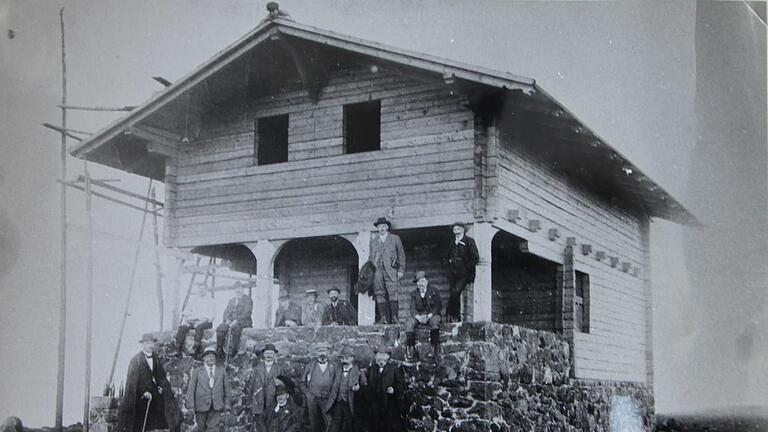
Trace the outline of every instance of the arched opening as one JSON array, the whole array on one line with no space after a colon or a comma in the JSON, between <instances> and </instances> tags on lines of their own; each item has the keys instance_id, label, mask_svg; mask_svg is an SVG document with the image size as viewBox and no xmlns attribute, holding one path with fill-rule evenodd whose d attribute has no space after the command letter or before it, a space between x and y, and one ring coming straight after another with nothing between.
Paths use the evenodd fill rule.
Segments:
<instances>
[{"instance_id":1,"label":"arched opening","mask_svg":"<svg viewBox=\"0 0 768 432\"><path fill-rule=\"evenodd\" d=\"M279 281L280 292L288 294L295 303L299 304L303 303L306 290L313 289L317 290L321 299L326 298L326 290L332 287L338 287L341 291L341 297L348 299L355 307L357 303L357 295L352 295L354 285L358 276L358 255L353 245L344 238L336 236L295 239L291 240L284 244L275 257L274 266L274 278Z\"/></svg>"},{"instance_id":2,"label":"arched opening","mask_svg":"<svg viewBox=\"0 0 768 432\"><path fill-rule=\"evenodd\" d=\"M492 241L492 320L499 323L520 325L528 328L552 331L557 330L557 264L521 250L524 240L506 232L497 232Z\"/></svg>"},{"instance_id":3,"label":"arched opening","mask_svg":"<svg viewBox=\"0 0 768 432\"><path fill-rule=\"evenodd\" d=\"M245 273L249 275L255 275L257 263L255 257L249 248L241 244L224 244L220 245L211 245L201 246L193 248L191 252L195 254L203 255L227 261L230 263L229 269L236 272Z\"/></svg>"}]
</instances>

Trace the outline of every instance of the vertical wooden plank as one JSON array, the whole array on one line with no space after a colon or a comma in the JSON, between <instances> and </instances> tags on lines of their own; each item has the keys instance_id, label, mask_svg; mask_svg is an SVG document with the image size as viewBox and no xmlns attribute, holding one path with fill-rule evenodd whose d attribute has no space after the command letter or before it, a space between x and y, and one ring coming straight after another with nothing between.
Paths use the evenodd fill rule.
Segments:
<instances>
[{"instance_id":1,"label":"vertical wooden plank","mask_svg":"<svg viewBox=\"0 0 768 432\"><path fill-rule=\"evenodd\" d=\"M646 384L652 391L654 383L653 354L653 297L651 280L650 239L650 219L647 215L641 223L642 242L644 259L642 273L643 271L643 286L645 294L645 332L646 354L645 358L646 362Z\"/></svg>"},{"instance_id":2,"label":"vertical wooden plank","mask_svg":"<svg viewBox=\"0 0 768 432\"><path fill-rule=\"evenodd\" d=\"M564 248L564 255L563 264L558 267L558 283L556 300L559 304L557 308L558 316L557 320L558 326L563 336L570 345L569 355L571 366L570 373L573 378L576 370L575 357L575 348L574 344L575 322L574 318L575 306L575 283L574 254L572 245Z\"/></svg>"},{"instance_id":3,"label":"vertical wooden plank","mask_svg":"<svg viewBox=\"0 0 768 432\"><path fill-rule=\"evenodd\" d=\"M479 262L476 267L476 277L472 289L473 294L472 309L472 317L467 317L468 320L476 322L485 321L489 322L492 321L492 257L491 253L493 236L499 231L488 223L475 223L472 228L472 232L478 248L479 256Z\"/></svg>"}]
</instances>

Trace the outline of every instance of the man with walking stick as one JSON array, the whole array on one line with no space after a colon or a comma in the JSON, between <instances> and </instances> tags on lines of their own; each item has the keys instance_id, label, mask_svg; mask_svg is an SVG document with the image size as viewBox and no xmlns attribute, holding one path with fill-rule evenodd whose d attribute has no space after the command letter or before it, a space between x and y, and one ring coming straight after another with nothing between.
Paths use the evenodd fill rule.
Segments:
<instances>
[{"instance_id":1,"label":"man with walking stick","mask_svg":"<svg viewBox=\"0 0 768 432\"><path fill-rule=\"evenodd\" d=\"M125 391L120 406L117 432L142 432L162 429L179 430L181 415L160 359L154 353L154 346L157 340L150 334L144 334L140 340L142 350L131 358L125 383Z\"/></svg>"}]
</instances>

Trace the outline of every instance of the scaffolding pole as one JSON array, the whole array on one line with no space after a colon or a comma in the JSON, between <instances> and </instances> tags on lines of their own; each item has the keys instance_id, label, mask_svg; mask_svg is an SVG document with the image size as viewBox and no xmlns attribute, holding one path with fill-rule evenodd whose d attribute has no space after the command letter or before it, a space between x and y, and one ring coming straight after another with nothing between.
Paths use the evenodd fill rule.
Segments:
<instances>
[{"instance_id":1,"label":"scaffolding pole","mask_svg":"<svg viewBox=\"0 0 768 432\"><path fill-rule=\"evenodd\" d=\"M67 254L66 184L61 183L60 188L60 271L58 357L57 378L55 413L55 432L63 432L63 410L66 339L66 304L67 288L66 284ZM65 41L64 16L64 7L59 10L61 41L62 94L61 105L66 106L67 100ZM60 155L61 153L60 174L61 179L66 180L67 171L66 166L67 150L66 146L67 134L62 130L61 135ZM66 128L67 113L65 108L61 108L61 115L62 128Z\"/></svg>"},{"instance_id":2,"label":"scaffolding pole","mask_svg":"<svg viewBox=\"0 0 768 432\"><path fill-rule=\"evenodd\" d=\"M93 320L93 275L94 271L93 266L93 233L92 200L90 175L88 169L88 160L84 162L86 202L86 211L88 235L87 250L87 294L86 317L85 365L85 386L83 428L83 432L89 432L89 418L90 396L91 372Z\"/></svg>"},{"instance_id":3,"label":"scaffolding pole","mask_svg":"<svg viewBox=\"0 0 768 432\"><path fill-rule=\"evenodd\" d=\"M156 273L156 287L158 300L159 320L159 330L163 332L164 310L164 305L162 283L162 272L160 263L158 226L157 215L157 205L155 204L156 200L155 189L151 189L150 197L153 202L152 204L153 214L152 218L154 246L154 257Z\"/></svg>"}]
</instances>

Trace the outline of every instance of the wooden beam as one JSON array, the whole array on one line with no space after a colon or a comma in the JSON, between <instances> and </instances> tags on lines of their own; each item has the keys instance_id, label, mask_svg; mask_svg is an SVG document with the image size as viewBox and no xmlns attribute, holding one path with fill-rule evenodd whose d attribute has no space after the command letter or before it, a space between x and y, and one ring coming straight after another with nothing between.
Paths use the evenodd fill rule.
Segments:
<instances>
[{"instance_id":1,"label":"wooden beam","mask_svg":"<svg viewBox=\"0 0 768 432\"><path fill-rule=\"evenodd\" d=\"M294 64L303 84L309 95L312 102L316 104L319 100L322 89L328 84L328 78L321 65L318 64L320 56L315 46L310 47L311 53L308 54L305 49L299 48L289 38L276 34L271 39L281 45L289 54ZM315 58L315 61L310 61Z\"/></svg>"},{"instance_id":2,"label":"wooden beam","mask_svg":"<svg viewBox=\"0 0 768 432\"><path fill-rule=\"evenodd\" d=\"M176 158L179 154L179 148L182 138L170 132L147 126L132 126L127 129L126 134L135 136L148 141L147 148L147 152L158 154L167 157Z\"/></svg>"},{"instance_id":3,"label":"wooden beam","mask_svg":"<svg viewBox=\"0 0 768 432\"><path fill-rule=\"evenodd\" d=\"M554 241L560 238L560 234L558 229L556 228L550 228L548 231L548 237L550 241Z\"/></svg>"}]
</instances>

